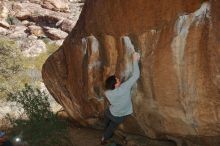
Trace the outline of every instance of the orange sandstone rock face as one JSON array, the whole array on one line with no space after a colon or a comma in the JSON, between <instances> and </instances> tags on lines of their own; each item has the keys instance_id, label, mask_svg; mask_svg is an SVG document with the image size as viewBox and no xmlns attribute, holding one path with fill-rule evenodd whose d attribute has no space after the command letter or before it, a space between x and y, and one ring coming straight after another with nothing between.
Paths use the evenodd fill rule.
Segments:
<instances>
[{"instance_id":1,"label":"orange sandstone rock face","mask_svg":"<svg viewBox=\"0 0 220 146\"><path fill-rule=\"evenodd\" d=\"M212 139L220 135L219 120L220 122L220 48L219 44L220 34L220 15L219 10L220 2L216 1L186 0L156 0L152 1L148 0L128 0L124 1L112 0L107 1L99 0L87 0L81 15L75 27L66 39L60 49L48 58L44 66L42 71L45 84L54 97L65 109L70 116L75 120L84 125L94 125L103 114L104 106L103 94L104 90L104 81L110 75L114 74L118 75L121 79L126 80L130 75L132 70L131 65L132 64L131 55L134 50L141 53L141 59L140 64L141 72L141 76L136 86L132 89L134 113L130 128L125 124L121 127L130 132L134 132L138 126L143 130L145 135L155 138L188 137L198 139L194 142L205 144L218 143Z\"/></svg>"}]
</instances>

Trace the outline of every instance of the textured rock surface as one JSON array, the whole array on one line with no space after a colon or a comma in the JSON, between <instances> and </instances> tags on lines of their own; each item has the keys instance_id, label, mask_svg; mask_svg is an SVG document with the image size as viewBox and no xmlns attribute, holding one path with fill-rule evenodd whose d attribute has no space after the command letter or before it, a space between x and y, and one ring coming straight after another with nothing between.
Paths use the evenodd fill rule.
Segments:
<instances>
[{"instance_id":1,"label":"textured rock surface","mask_svg":"<svg viewBox=\"0 0 220 146\"><path fill-rule=\"evenodd\" d=\"M24 83L27 83L33 85L37 85L41 89L45 89L42 82L41 72L41 68L42 64L46 57L57 49L57 47L61 45L64 39L63 38L67 36L67 32L70 32L78 19L81 9L80 5L83 5L83 3L79 3L78 0L74 0L74 2L68 2L69 7L71 12L65 13L58 11L53 11L42 7L43 3L43 0L0 0L0 48L1 52L0 56L1 63L0 67L1 69L0 78L1 82L0 87L0 129L5 126L9 126L9 122L5 117L8 112L13 117L19 117L22 111L14 107L16 105L10 102L4 101L7 95L7 91L14 92L22 88ZM53 111L56 112L62 109L60 106L49 94L49 101ZM8 47L12 49L12 52L8 53L4 53ZM9 78L5 78L4 75L10 73ZM53 30L57 30L59 31L54 34ZM18 68L19 72L15 71L15 67ZM17 52L21 52L18 56ZM64 30L65 32L61 31L60 29ZM57 40L50 40L54 38ZM62 2L60 1L54 1L55 2ZM52 29L52 35L50 31L51 31ZM10 72L6 72L6 70Z\"/></svg>"},{"instance_id":2,"label":"textured rock surface","mask_svg":"<svg viewBox=\"0 0 220 146\"><path fill-rule=\"evenodd\" d=\"M68 11L69 11L69 7L68 0L43 0L43 7L47 7L46 8L58 11L65 11L63 12Z\"/></svg>"},{"instance_id":3,"label":"textured rock surface","mask_svg":"<svg viewBox=\"0 0 220 146\"><path fill-rule=\"evenodd\" d=\"M29 25L31 26L28 26L29 33L39 37L41 37L45 36L44 32L42 27L34 25ZM23 23L24 23L24 22L23 21ZM28 23L28 22L27 21L27 23Z\"/></svg>"},{"instance_id":4,"label":"textured rock surface","mask_svg":"<svg viewBox=\"0 0 220 146\"><path fill-rule=\"evenodd\" d=\"M27 57L35 57L44 52L46 52L47 48L46 49L46 44L41 40L31 39L27 39L26 41L21 44L22 50L22 54Z\"/></svg>"},{"instance_id":5,"label":"textured rock surface","mask_svg":"<svg viewBox=\"0 0 220 146\"><path fill-rule=\"evenodd\" d=\"M7 30L10 26L5 20L1 20L3 21L0 21L0 27L7 28Z\"/></svg>"},{"instance_id":6,"label":"textured rock surface","mask_svg":"<svg viewBox=\"0 0 220 146\"><path fill-rule=\"evenodd\" d=\"M46 85L50 92L55 98L65 109L73 119L84 125L93 125L99 120L104 108L103 96L104 86L104 81L106 77L114 73L122 79L127 79L131 72L131 54L133 49L141 53L141 59L140 63L141 71L141 77L137 84L133 89L134 120L130 122L129 126L121 126L131 132L135 132L138 126L133 125L139 125L146 135L155 138L167 138L171 139L184 137L189 140L183 143L191 145L194 143L207 146L209 145L214 146L219 144L220 128L219 129L220 113L220 48L219 44L220 34L220 15L219 11L220 1L182 0L178 1L164 0L141 0L137 1L133 0L121 1L113 0L109 1L95 0L90 0L85 3L84 8L77 24L58 51L49 57L43 68L43 77ZM182 140L177 142L181 144Z\"/></svg>"},{"instance_id":7,"label":"textured rock surface","mask_svg":"<svg viewBox=\"0 0 220 146\"><path fill-rule=\"evenodd\" d=\"M14 26L14 28L10 33L8 36L10 38L15 38L13 39L18 38L26 38L27 36L28 35L24 32L28 29L27 28L26 26Z\"/></svg>"},{"instance_id":8,"label":"textured rock surface","mask_svg":"<svg viewBox=\"0 0 220 146\"><path fill-rule=\"evenodd\" d=\"M8 15L9 11L8 8L7 8L5 3L1 1L0 4L0 19L5 19Z\"/></svg>"},{"instance_id":9,"label":"textured rock surface","mask_svg":"<svg viewBox=\"0 0 220 146\"><path fill-rule=\"evenodd\" d=\"M66 38L68 34L65 32L59 29L54 28L44 27L45 31L45 32L49 38L53 39L51 40L56 40L65 39Z\"/></svg>"},{"instance_id":10,"label":"textured rock surface","mask_svg":"<svg viewBox=\"0 0 220 146\"><path fill-rule=\"evenodd\" d=\"M68 19L68 18L70 14L58 12L42 8L41 5L33 3L18 3L18 2L13 4L13 10L15 14L15 18L16 17L21 20L27 20L27 19L38 23L39 24L47 26L56 27L56 25L55 24L60 21L63 20L69 21L73 23L74 24L70 26L76 25L75 24L75 20L74 22L70 19Z\"/></svg>"}]
</instances>

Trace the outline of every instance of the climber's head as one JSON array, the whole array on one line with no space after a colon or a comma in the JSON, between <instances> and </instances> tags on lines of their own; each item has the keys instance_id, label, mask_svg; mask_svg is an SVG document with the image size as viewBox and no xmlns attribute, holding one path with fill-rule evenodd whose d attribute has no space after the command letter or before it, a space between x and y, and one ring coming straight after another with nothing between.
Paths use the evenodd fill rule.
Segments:
<instances>
[{"instance_id":1,"label":"climber's head","mask_svg":"<svg viewBox=\"0 0 220 146\"><path fill-rule=\"evenodd\" d=\"M107 90L112 90L119 87L121 83L119 79L120 78L118 78L114 75L111 76L107 78L105 84L107 85L105 85Z\"/></svg>"}]
</instances>

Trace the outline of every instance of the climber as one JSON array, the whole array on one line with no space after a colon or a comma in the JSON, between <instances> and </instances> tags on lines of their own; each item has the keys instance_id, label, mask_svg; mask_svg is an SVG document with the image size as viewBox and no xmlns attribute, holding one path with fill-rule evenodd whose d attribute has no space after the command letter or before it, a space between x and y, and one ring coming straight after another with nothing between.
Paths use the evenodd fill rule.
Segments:
<instances>
[{"instance_id":1,"label":"climber","mask_svg":"<svg viewBox=\"0 0 220 146\"><path fill-rule=\"evenodd\" d=\"M105 144L108 139L112 137L114 131L120 123L122 123L125 117L133 113L131 98L131 89L132 87L138 79L140 75L140 74L138 63L139 59L140 61L140 57L139 53L135 52L132 57L133 57L133 72L131 77L126 81L122 83L120 81L115 75L108 77L105 84L106 84L106 88L105 95L107 99L110 104L109 108L107 108L104 114L105 131L103 135L101 140L101 144Z\"/></svg>"}]
</instances>

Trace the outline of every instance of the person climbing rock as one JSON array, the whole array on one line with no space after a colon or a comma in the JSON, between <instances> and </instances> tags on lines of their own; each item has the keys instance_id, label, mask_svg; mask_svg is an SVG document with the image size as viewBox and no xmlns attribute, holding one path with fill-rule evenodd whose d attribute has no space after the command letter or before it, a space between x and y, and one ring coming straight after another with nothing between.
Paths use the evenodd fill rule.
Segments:
<instances>
[{"instance_id":1,"label":"person climbing rock","mask_svg":"<svg viewBox=\"0 0 220 146\"><path fill-rule=\"evenodd\" d=\"M106 88L105 95L110 105L106 110L104 114L105 131L101 139L101 144L105 144L107 140L113 136L113 133L119 124L122 123L125 117L133 113L132 103L131 98L131 89L138 79L140 75L140 69L139 71L138 61L140 60L140 56L138 52L134 52L132 58L133 56L133 72L131 77L126 81L122 83L121 82L115 75L111 76L107 78L105 83Z\"/></svg>"}]
</instances>

